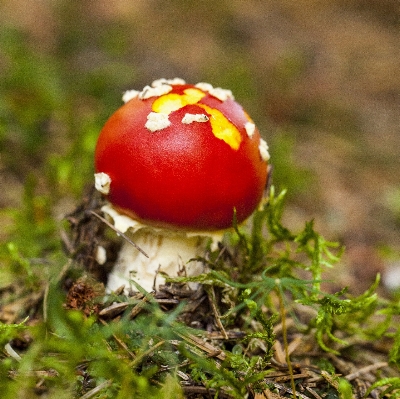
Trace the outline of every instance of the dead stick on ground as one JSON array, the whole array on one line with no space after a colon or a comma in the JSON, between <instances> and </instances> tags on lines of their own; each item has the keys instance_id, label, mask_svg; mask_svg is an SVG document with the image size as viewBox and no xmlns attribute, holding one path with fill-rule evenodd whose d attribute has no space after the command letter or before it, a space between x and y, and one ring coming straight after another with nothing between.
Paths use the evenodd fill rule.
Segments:
<instances>
[{"instance_id":1,"label":"dead stick on ground","mask_svg":"<svg viewBox=\"0 0 400 399\"><path fill-rule=\"evenodd\" d=\"M191 334L185 334L178 332L175 333L190 344L191 344L197 347L203 351L208 353L210 356L215 357L222 361L226 359L226 354L221 350L215 347L199 338Z\"/></svg>"},{"instance_id":2,"label":"dead stick on ground","mask_svg":"<svg viewBox=\"0 0 400 399\"><path fill-rule=\"evenodd\" d=\"M293 376L293 369L288 348L287 332L286 319L286 310L284 306L284 303L283 294L280 286L278 286L277 291L279 299L279 303L282 322L282 334L284 343L284 347L286 356L286 361L288 368L289 373L291 377L291 381L292 393L294 399L296 399L297 391L296 393L296 388Z\"/></svg>"},{"instance_id":3,"label":"dead stick on ground","mask_svg":"<svg viewBox=\"0 0 400 399\"><path fill-rule=\"evenodd\" d=\"M215 292L213 287L211 287L208 289L207 290L211 297L210 303L216 320L216 322L221 332L224 337L224 339L228 339L229 338L224 327L223 327L222 323L220 319L220 315L215 303L216 301Z\"/></svg>"},{"instance_id":4,"label":"dead stick on ground","mask_svg":"<svg viewBox=\"0 0 400 399\"><path fill-rule=\"evenodd\" d=\"M345 376L346 379L350 381L355 379L366 373L388 366L388 363L386 362L381 362L373 364L362 368L353 373L351 373Z\"/></svg>"},{"instance_id":5,"label":"dead stick on ground","mask_svg":"<svg viewBox=\"0 0 400 399\"><path fill-rule=\"evenodd\" d=\"M78 399L87 399L91 398L96 395L102 390L108 387L112 384L112 380L107 380L102 383L85 394Z\"/></svg>"}]
</instances>

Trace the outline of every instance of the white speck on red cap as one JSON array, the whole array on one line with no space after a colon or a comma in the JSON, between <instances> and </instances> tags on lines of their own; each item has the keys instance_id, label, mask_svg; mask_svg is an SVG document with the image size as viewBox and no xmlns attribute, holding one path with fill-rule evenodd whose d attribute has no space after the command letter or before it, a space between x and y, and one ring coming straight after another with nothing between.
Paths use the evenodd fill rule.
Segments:
<instances>
[{"instance_id":1,"label":"white speck on red cap","mask_svg":"<svg viewBox=\"0 0 400 399\"><path fill-rule=\"evenodd\" d=\"M255 132L255 124L251 122L247 122L245 125L245 129L247 134L249 138L252 138Z\"/></svg>"},{"instance_id":2,"label":"white speck on red cap","mask_svg":"<svg viewBox=\"0 0 400 399\"><path fill-rule=\"evenodd\" d=\"M105 195L109 194L110 189L111 179L109 175L105 173L101 172L95 174L95 188L100 192Z\"/></svg>"},{"instance_id":3,"label":"white speck on red cap","mask_svg":"<svg viewBox=\"0 0 400 399\"><path fill-rule=\"evenodd\" d=\"M224 89L220 88L214 88L208 92L215 97L222 101L226 101L229 98L233 100L234 98L234 97L231 90Z\"/></svg>"},{"instance_id":4,"label":"white speck on red cap","mask_svg":"<svg viewBox=\"0 0 400 399\"><path fill-rule=\"evenodd\" d=\"M270 155L268 151L269 148L267 143L265 140L261 139L260 138L259 150L261 158L266 162L270 159Z\"/></svg>"},{"instance_id":5,"label":"white speck on red cap","mask_svg":"<svg viewBox=\"0 0 400 399\"><path fill-rule=\"evenodd\" d=\"M203 114L194 114L186 113L184 117L182 119L182 123L187 124L189 124L193 122L205 122L209 121L209 117L207 115Z\"/></svg>"},{"instance_id":6,"label":"white speck on red cap","mask_svg":"<svg viewBox=\"0 0 400 399\"><path fill-rule=\"evenodd\" d=\"M214 88L211 84L203 82L198 83L194 86L196 87L203 91L207 92L221 101L225 101L229 98L233 100L235 98L234 97L231 90L224 89L217 87L219 88Z\"/></svg>"},{"instance_id":7,"label":"white speck on red cap","mask_svg":"<svg viewBox=\"0 0 400 399\"><path fill-rule=\"evenodd\" d=\"M156 87L145 86L143 90L139 93L138 97L142 100L147 99L151 97L158 97L168 93L172 90L172 86L171 86L167 84L163 84Z\"/></svg>"},{"instance_id":8,"label":"white speck on red cap","mask_svg":"<svg viewBox=\"0 0 400 399\"><path fill-rule=\"evenodd\" d=\"M136 90L127 90L129 91L125 91L122 97L123 102L126 103L132 99L138 97L138 96L140 92Z\"/></svg>"},{"instance_id":9,"label":"white speck on red cap","mask_svg":"<svg viewBox=\"0 0 400 399\"><path fill-rule=\"evenodd\" d=\"M211 84L204 82L200 82L195 85L195 87L206 92L208 92L213 89L213 86Z\"/></svg>"},{"instance_id":10,"label":"white speck on red cap","mask_svg":"<svg viewBox=\"0 0 400 399\"><path fill-rule=\"evenodd\" d=\"M162 113L152 112L150 113L149 113L147 117L147 121L145 125L146 128L152 132L158 131L170 126L171 123L168 118L168 114Z\"/></svg>"}]
</instances>

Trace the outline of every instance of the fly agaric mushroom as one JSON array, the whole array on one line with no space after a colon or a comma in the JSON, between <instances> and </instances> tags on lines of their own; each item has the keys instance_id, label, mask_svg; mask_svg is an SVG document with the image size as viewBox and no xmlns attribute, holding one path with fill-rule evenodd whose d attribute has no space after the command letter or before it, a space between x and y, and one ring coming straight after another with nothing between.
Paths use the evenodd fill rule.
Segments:
<instances>
[{"instance_id":1,"label":"fly agaric mushroom","mask_svg":"<svg viewBox=\"0 0 400 399\"><path fill-rule=\"evenodd\" d=\"M107 288L112 291L134 280L146 290L156 288L165 281L159 271L173 277L185 266L186 276L199 275L204 269L200 262L190 260L204 253L207 243L221 241L224 230L232 227L234 213L239 224L251 215L262 199L267 177L268 147L250 117L234 99L231 91L212 87L209 83L187 84L180 78L170 80L158 79L141 91L128 91L122 96L125 104L110 117L100 133L95 152L95 186L110 202L101 209L113 220L116 229L129 235L139 248L148 254L148 258L127 242L123 244L119 257L109 278Z\"/></svg>"}]
</instances>

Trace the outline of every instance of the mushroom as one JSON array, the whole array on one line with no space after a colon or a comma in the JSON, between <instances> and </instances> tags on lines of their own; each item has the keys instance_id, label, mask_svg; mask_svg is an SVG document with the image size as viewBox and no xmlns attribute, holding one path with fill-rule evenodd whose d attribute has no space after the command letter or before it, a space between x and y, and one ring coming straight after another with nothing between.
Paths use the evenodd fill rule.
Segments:
<instances>
[{"instance_id":1,"label":"mushroom","mask_svg":"<svg viewBox=\"0 0 400 399\"><path fill-rule=\"evenodd\" d=\"M99 136L95 152L95 186L109 201L101 210L111 218L116 229L128 235L143 252L138 250L128 242L124 242L113 270L109 276L107 288L110 292L122 286L133 288L132 279L148 292L166 282L162 274L172 277L179 275L183 268L188 276L198 275L204 271L204 264L193 259L205 253L207 245L221 241L224 231L232 227L234 214L238 223L245 221L253 212L262 199L267 177L268 147L250 117L234 99L231 91L212 87L209 83L187 84L181 79L158 79L141 91L130 90L123 95L125 104L114 113L105 124Z\"/></svg>"}]
</instances>

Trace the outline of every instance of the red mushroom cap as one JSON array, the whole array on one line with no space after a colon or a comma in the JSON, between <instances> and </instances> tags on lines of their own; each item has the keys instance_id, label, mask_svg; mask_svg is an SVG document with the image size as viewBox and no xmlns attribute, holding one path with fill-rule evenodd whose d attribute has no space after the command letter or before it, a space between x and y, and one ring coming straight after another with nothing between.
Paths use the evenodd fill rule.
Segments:
<instances>
[{"instance_id":1,"label":"red mushroom cap","mask_svg":"<svg viewBox=\"0 0 400 399\"><path fill-rule=\"evenodd\" d=\"M153 81L153 87L146 87L141 93L135 92L132 97L108 119L100 134L95 152L95 173L106 173L111 180L107 198L121 212L150 225L176 227L191 230L215 230L231 227L235 208L238 222L245 220L254 210L261 201L267 177L268 148L250 118L228 91L214 88L207 84L190 85L174 81Z\"/></svg>"}]
</instances>

